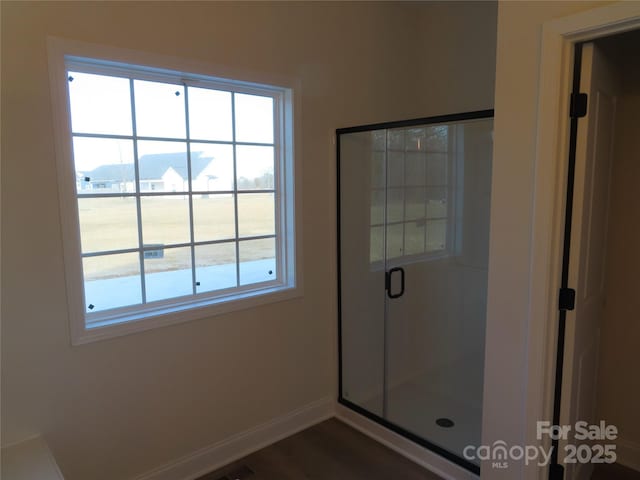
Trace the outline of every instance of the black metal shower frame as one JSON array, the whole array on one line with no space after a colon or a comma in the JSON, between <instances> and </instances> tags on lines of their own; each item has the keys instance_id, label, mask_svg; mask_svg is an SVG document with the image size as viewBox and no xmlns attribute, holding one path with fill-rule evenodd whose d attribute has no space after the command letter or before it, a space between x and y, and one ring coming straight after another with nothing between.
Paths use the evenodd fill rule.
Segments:
<instances>
[{"instance_id":1,"label":"black metal shower frame","mask_svg":"<svg viewBox=\"0 0 640 480\"><path fill-rule=\"evenodd\" d=\"M340 171L341 162L340 151L340 141L341 135L362 132L387 129L429 125L478 119L494 118L494 109L476 111L412 119L408 120L379 123L336 129L336 153L337 165L336 169L337 189L336 193L337 243L337 273L338 325L338 402L342 405L421 446L426 448L454 463L478 475L481 467L387 420L344 398L343 393L343 377L342 370L343 366L342 341L342 297L341 266L341 209L340 194L341 190Z\"/></svg>"}]
</instances>

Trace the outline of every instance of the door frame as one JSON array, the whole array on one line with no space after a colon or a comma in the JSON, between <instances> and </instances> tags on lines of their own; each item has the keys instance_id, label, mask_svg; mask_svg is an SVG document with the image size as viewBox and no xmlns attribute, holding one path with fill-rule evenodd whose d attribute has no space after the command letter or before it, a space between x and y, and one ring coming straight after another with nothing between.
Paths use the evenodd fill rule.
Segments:
<instances>
[{"instance_id":1,"label":"door frame","mask_svg":"<svg viewBox=\"0 0 640 480\"><path fill-rule=\"evenodd\" d=\"M640 28L640 3L621 2L608 6L591 10L543 23L539 83L537 131L535 162L533 211L528 338L528 352L525 416L525 444L538 445L536 423L539 419L552 419L556 367L558 311L558 294L561 284L566 196L567 192L570 130L569 103L572 84L575 45L602 37ZM547 479L548 469L533 468L526 471L525 479ZM551 442L546 438L543 443L547 449Z\"/></svg>"}]
</instances>

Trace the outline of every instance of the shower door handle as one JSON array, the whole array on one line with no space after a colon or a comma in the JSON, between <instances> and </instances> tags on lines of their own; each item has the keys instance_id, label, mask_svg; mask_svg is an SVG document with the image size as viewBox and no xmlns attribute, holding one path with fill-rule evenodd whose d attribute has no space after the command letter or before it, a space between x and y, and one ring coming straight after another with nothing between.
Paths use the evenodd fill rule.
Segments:
<instances>
[{"instance_id":1,"label":"shower door handle","mask_svg":"<svg viewBox=\"0 0 640 480\"><path fill-rule=\"evenodd\" d=\"M393 299L401 297L404 293L405 289L405 273L403 268L399 267L395 267L391 269L386 273L386 278L385 285L389 298ZM401 277L400 278L400 291L397 293L392 293L392 277L394 272L400 272Z\"/></svg>"}]
</instances>

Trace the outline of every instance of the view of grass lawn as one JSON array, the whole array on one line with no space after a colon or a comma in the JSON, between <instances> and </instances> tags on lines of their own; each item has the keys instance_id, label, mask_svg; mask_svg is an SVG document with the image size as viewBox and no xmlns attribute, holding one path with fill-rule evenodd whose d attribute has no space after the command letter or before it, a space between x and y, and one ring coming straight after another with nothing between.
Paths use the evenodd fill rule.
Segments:
<instances>
[{"instance_id":1,"label":"view of grass lawn","mask_svg":"<svg viewBox=\"0 0 640 480\"><path fill-rule=\"evenodd\" d=\"M79 210L83 253L138 247L136 202L134 198L79 198ZM220 240L229 240L229 243L195 247L196 267L202 266L235 263L235 231L234 198L231 194L211 194L207 197L193 196L194 235L196 242ZM188 195L143 197L141 204L143 245L169 246L189 242L189 206ZM274 234L274 193L240 193L238 197L239 238ZM139 264L137 252L87 258L84 262L85 279L89 280L139 274ZM145 272L167 271L191 268L191 258L190 247L166 248L158 258L145 258ZM275 258L274 239L240 241L240 262L271 258Z\"/></svg>"}]
</instances>

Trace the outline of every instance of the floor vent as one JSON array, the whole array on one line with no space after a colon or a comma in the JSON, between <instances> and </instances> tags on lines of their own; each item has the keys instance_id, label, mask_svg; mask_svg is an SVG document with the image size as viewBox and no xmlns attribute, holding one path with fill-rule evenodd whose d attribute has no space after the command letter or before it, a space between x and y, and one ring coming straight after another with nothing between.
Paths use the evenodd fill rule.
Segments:
<instances>
[{"instance_id":1,"label":"floor vent","mask_svg":"<svg viewBox=\"0 0 640 480\"><path fill-rule=\"evenodd\" d=\"M451 419L444 417L436 419L436 423L437 425L444 428L450 428L454 426L455 424Z\"/></svg>"}]
</instances>

